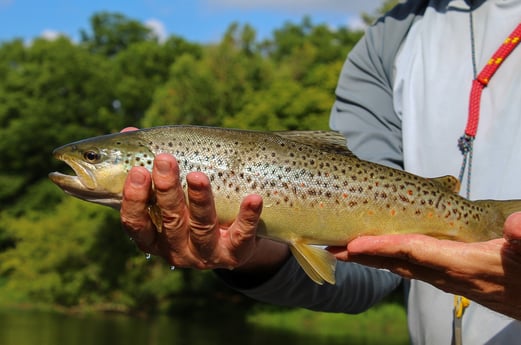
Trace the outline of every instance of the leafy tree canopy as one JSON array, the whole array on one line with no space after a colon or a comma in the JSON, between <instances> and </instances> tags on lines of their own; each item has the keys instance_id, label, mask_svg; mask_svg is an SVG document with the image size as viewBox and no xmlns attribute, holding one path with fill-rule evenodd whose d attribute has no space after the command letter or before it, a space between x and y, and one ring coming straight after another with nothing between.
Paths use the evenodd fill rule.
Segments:
<instances>
[{"instance_id":1,"label":"leafy tree canopy","mask_svg":"<svg viewBox=\"0 0 521 345\"><path fill-rule=\"evenodd\" d=\"M221 290L212 274L183 270L172 274L161 260L146 261L120 230L117 212L67 197L46 178L49 171L67 169L51 157L52 150L61 145L88 137L117 131L126 126L151 126L167 124L195 124L271 130L294 129L326 129L338 75L347 54L363 33L345 28L333 29L304 17L300 23L287 23L273 32L272 37L259 42L254 27L232 23L219 42L208 45L197 44L173 35L161 43L145 25L121 14L103 12L92 15L89 29L81 31L81 43L75 43L62 36L54 40L38 39L29 44L16 40L0 43L0 153L2 157L0 168L0 301L42 302L70 307L103 306L120 310L143 310L150 312L172 308L183 308L182 301L203 303L234 293L227 289ZM235 294L231 300L243 300Z\"/></svg>"}]
</instances>

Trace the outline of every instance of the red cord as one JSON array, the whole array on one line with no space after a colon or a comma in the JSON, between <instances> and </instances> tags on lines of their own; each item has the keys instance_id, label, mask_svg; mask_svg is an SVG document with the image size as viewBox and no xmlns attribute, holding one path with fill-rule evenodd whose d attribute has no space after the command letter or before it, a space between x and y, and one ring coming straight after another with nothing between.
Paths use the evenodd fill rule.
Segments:
<instances>
[{"instance_id":1,"label":"red cord","mask_svg":"<svg viewBox=\"0 0 521 345\"><path fill-rule=\"evenodd\" d=\"M495 73L504 61L521 41L521 24L519 24L489 60L487 64L478 75L476 79L473 81L470 95L468 121L465 131L465 135L472 138L476 137L479 122L481 95L483 90L488 84Z\"/></svg>"}]
</instances>

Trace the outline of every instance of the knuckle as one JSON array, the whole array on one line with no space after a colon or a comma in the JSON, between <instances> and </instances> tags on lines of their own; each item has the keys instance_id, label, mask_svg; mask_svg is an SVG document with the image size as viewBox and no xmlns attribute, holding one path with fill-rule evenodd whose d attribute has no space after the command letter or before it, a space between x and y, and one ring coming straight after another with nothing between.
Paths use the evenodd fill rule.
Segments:
<instances>
[{"instance_id":1,"label":"knuckle","mask_svg":"<svg viewBox=\"0 0 521 345\"><path fill-rule=\"evenodd\" d=\"M145 228L147 225L146 221L132 217L121 215L120 219L123 226L127 231L138 231Z\"/></svg>"},{"instance_id":2,"label":"knuckle","mask_svg":"<svg viewBox=\"0 0 521 345\"><path fill-rule=\"evenodd\" d=\"M177 213L165 212L163 210L162 215L162 219L163 227L169 230L177 230L186 228L187 224L187 220L186 217L181 214Z\"/></svg>"},{"instance_id":3,"label":"knuckle","mask_svg":"<svg viewBox=\"0 0 521 345\"><path fill-rule=\"evenodd\" d=\"M253 233L245 231L239 230L237 230L232 232L231 237L232 243L236 246L238 246L244 243L251 241L255 236Z\"/></svg>"},{"instance_id":4,"label":"knuckle","mask_svg":"<svg viewBox=\"0 0 521 345\"><path fill-rule=\"evenodd\" d=\"M210 224L197 222L192 220L190 224L191 237L198 242L203 241L207 239L209 235L213 234L214 231L216 227L215 224Z\"/></svg>"}]
</instances>

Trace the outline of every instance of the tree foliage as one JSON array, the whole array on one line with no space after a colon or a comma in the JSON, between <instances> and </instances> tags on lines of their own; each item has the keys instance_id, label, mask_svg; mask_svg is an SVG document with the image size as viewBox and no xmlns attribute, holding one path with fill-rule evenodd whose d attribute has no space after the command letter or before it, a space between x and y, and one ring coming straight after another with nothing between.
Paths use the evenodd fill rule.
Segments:
<instances>
[{"instance_id":1,"label":"tree foliage","mask_svg":"<svg viewBox=\"0 0 521 345\"><path fill-rule=\"evenodd\" d=\"M400 0L384 0L382 4L372 13L371 14L367 13L363 13L361 17L363 21L366 25L370 25L374 23L377 19L389 11L398 4L400 3Z\"/></svg>"},{"instance_id":2,"label":"tree foliage","mask_svg":"<svg viewBox=\"0 0 521 345\"><path fill-rule=\"evenodd\" d=\"M254 27L232 23L219 42L209 45L196 44L174 36L161 43L143 23L116 13L93 14L90 30L82 30L81 43L75 43L62 36L54 40L38 39L28 44L17 39L0 44L0 151L2 158L0 169L0 301L37 302L72 307L98 306L117 310L151 312L168 309L183 308L183 301L206 303L229 297L232 292L223 288L210 272L183 270L170 271L161 259L146 260L120 230L117 212L70 198L47 180L48 171L67 169L51 157L53 148L83 138L117 131L126 126L151 126L167 124L195 124L271 130L294 129L326 129L339 72L347 53L363 33L342 28L335 31L325 25L315 25L308 17L297 23L286 23L269 38L259 42ZM234 295L233 301L243 300Z\"/></svg>"},{"instance_id":3,"label":"tree foliage","mask_svg":"<svg viewBox=\"0 0 521 345\"><path fill-rule=\"evenodd\" d=\"M119 13L100 12L92 16L90 21L92 33L82 30L80 31L82 43L87 47L90 52L97 53L110 57L126 49L133 44L149 40L153 40L157 39L150 28L148 28L138 21L130 19Z\"/></svg>"}]
</instances>

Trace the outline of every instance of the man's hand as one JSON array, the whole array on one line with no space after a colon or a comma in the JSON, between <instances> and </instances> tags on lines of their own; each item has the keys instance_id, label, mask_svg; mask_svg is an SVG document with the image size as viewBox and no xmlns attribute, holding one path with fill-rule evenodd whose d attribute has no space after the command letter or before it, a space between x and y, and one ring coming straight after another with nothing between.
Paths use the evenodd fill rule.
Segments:
<instances>
[{"instance_id":1,"label":"man's hand","mask_svg":"<svg viewBox=\"0 0 521 345\"><path fill-rule=\"evenodd\" d=\"M166 154L161 154L155 157L152 175L143 167L132 167L125 183L121 211L121 221L128 234L142 251L165 258L171 266L188 267L199 269L213 269L217 268L238 269L253 271L258 270L265 272L269 267L275 271L288 256L287 246L267 240L258 240L255 235L262 208L262 198L257 195L250 195L244 198L235 221L231 224L220 224L216 212L210 182L206 175L197 171L187 174L187 201L181 185L178 165L173 156ZM152 197L154 192L157 206L161 210L162 222L162 230L158 232L148 214L149 201ZM265 255L268 250L271 255ZM152 180L154 188L152 192Z\"/></svg>"},{"instance_id":2,"label":"man's hand","mask_svg":"<svg viewBox=\"0 0 521 345\"><path fill-rule=\"evenodd\" d=\"M406 278L417 279L427 282L447 292L464 296L494 310L514 318L521 320L521 242L521 212L510 216L504 224L504 238L491 240L487 242L467 243L436 239L425 235L392 235L360 237L350 242L346 248L330 248L339 260L356 262L373 267L388 269Z\"/></svg>"}]
</instances>

